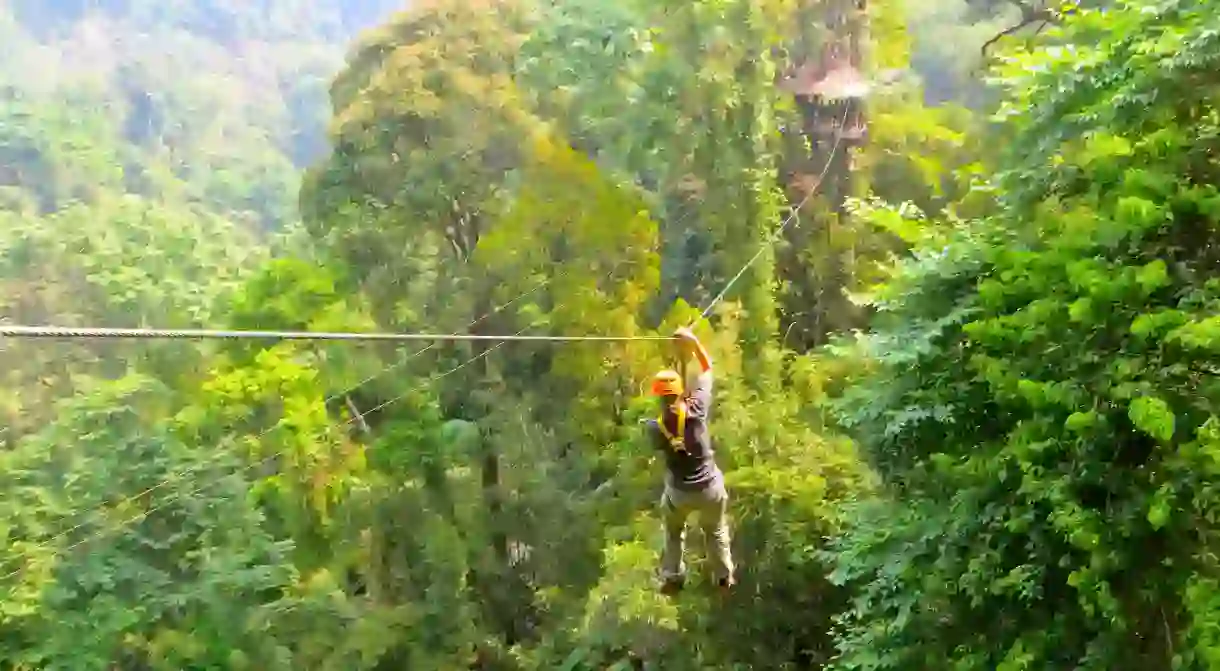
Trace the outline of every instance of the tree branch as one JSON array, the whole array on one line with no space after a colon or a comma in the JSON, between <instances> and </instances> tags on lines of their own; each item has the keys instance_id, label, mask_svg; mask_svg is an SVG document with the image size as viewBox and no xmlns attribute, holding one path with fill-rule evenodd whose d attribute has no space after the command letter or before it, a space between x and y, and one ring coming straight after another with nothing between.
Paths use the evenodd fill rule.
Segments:
<instances>
[{"instance_id":1,"label":"tree branch","mask_svg":"<svg viewBox=\"0 0 1220 671\"><path fill-rule=\"evenodd\" d=\"M362 432L367 435L371 435L371 430L364 417L349 395L345 395L344 398L346 406L353 416L353 418Z\"/></svg>"},{"instance_id":2,"label":"tree branch","mask_svg":"<svg viewBox=\"0 0 1220 671\"><path fill-rule=\"evenodd\" d=\"M980 48L981 54L986 59L989 49L1004 38L1010 36L1031 25L1040 24L1036 32L1040 33L1048 24L1056 22L1058 18L1057 14L1051 9L1047 7L1034 7L1024 2L1013 2L1021 11L1021 19L1015 24L988 39Z\"/></svg>"}]
</instances>

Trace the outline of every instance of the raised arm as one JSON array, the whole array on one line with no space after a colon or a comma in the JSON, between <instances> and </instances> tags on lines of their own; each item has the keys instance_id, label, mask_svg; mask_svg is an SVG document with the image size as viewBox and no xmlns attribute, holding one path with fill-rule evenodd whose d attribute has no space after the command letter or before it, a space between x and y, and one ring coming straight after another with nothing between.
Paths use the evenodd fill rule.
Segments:
<instances>
[{"instance_id":1,"label":"raised arm","mask_svg":"<svg viewBox=\"0 0 1220 671\"><path fill-rule=\"evenodd\" d=\"M702 373L710 373L712 369L712 364L710 356L706 349L689 328L684 327L675 330L675 336L683 346L686 354L692 354L696 357L700 364Z\"/></svg>"},{"instance_id":2,"label":"raised arm","mask_svg":"<svg viewBox=\"0 0 1220 671\"><path fill-rule=\"evenodd\" d=\"M687 328L681 328L674 332L685 356L693 355L699 363L701 369L690 394L691 411L704 415L709 411L712 403L713 374L711 357L707 350L695 335Z\"/></svg>"}]
</instances>

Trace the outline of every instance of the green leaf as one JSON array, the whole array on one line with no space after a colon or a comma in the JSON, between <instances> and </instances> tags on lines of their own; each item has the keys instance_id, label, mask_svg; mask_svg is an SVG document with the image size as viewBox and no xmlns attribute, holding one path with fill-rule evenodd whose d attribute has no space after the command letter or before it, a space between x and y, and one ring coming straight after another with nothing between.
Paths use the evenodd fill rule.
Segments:
<instances>
[{"instance_id":1,"label":"green leaf","mask_svg":"<svg viewBox=\"0 0 1220 671\"><path fill-rule=\"evenodd\" d=\"M1086 297L1073 302L1069 307L1069 318L1076 323L1084 323L1091 320L1093 302L1090 298Z\"/></svg>"},{"instance_id":2,"label":"green leaf","mask_svg":"<svg viewBox=\"0 0 1220 671\"><path fill-rule=\"evenodd\" d=\"M1073 412L1064 423L1065 428L1070 431L1077 433L1083 433L1097 424L1098 416L1096 412L1091 411L1089 412Z\"/></svg>"},{"instance_id":3,"label":"green leaf","mask_svg":"<svg viewBox=\"0 0 1220 671\"><path fill-rule=\"evenodd\" d=\"M1150 294L1156 290L1169 284L1169 280L1166 263L1161 259L1156 259L1139 269L1137 276L1137 280L1145 294Z\"/></svg>"},{"instance_id":4,"label":"green leaf","mask_svg":"<svg viewBox=\"0 0 1220 671\"><path fill-rule=\"evenodd\" d=\"M1163 498L1158 496L1150 507L1147 514L1147 519L1154 529L1158 530L1164 527L1168 522L1171 512L1171 508L1168 501Z\"/></svg>"},{"instance_id":5,"label":"green leaf","mask_svg":"<svg viewBox=\"0 0 1220 671\"><path fill-rule=\"evenodd\" d=\"M1130 404L1128 410L1128 416L1138 429L1162 442L1167 442L1172 439L1175 428L1175 416L1166 402L1154 396L1141 396L1134 399Z\"/></svg>"},{"instance_id":6,"label":"green leaf","mask_svg":"<svg viewBox=\"0 0 1220 671\"><path fill-rule=\"evenodd\" d=\"M1164 220L1164 215L1154 202L1135 196L1127 196L1119 199L1117 211L1118 221L1131 229L1143 229L1159 223Z\"/></svg>"}]
</instances>

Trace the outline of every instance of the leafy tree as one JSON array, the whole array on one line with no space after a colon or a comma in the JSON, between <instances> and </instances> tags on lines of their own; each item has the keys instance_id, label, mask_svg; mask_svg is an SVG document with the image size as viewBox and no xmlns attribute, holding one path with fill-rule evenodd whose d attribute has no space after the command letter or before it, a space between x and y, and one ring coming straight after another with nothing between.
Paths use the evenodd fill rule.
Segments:
<instances>
[{"instance_id":1,"label":"leafy tree","mask_svg":"<svg viewBox=\"0 0 1220 671\"><path fill-rule=\"evenodd\" d=\"M80 326L189 328L209 326L225 296L236 289L262 254L250 235L219 217L190 209L160 205L135 197L107 197L92 205L78 204L42 218L31 213L0 213L0 311L11 323ZM74 391L73 375L122 376L135 361L170 379L193 377L192 363L200 363L199 348L190 342L142 343L138 359L130 342L100 341L87 342L11 341L0 352L0 366L4 372L4 423L20 430L40 425L53 412L53 399Z\"/></svg>"},{"instance_id":2,"label":"leafy tree","mask_svg":"<svg viewBox=\"0 0 1220 671\"><path fill-rule=\"evenodd\" d=\"M95 106L87 104L71 107L18 100L7 101L0 109L0 159L5 166L0 175L0 185L23 191L39 211L47 212L74 201L93 201L105 188L113 189L122 183L120 154L114 147L92 140L114 132L111 119Z\"/></svg>"},{"instance_id":3,"label":"leafy tree","mask_svg":"<svg viewBox=\"0 0 1220 671\"><path fill-rule=\"evenodd\" d=\"M877 296L885 315L878 332L860 343L876 361L876 371L844 398L845 420L859 435L902 503L877 503L836 546L839 582L857 583L862 595L845 620L838 668L879 669L941 664L956 668L1209 668L1212 663L1209 520L1216 512L1208 483L1218 407L1208 337L1218 287L1209 274L1215 194L1207 131L1215 113L1207 93L1214 84L1216 18L1205 3L1187 0L1074 13L1057 36L1074 49L1022 52L1005 72L1011 92L1005 112L1013 139L998 186L1003 209L991 219L958 227L932 227L919 252Z\"/></svg>"},{"instance_id":4,"label":"leafy tree","mask_svg":"<svg viewBox=\"0 0 1220 671\"><path fill-rule=\"evenodd\" d=\"M342 42L399 6L389 0L315 3L308 7L295 0L161 2L150 0L44 3L15 0L0 8L0 23L7 48L0 60L0 82L5 90L0 105L0 138L7 169L0 174L0 184L25 187L45 212L116 189L160 200L189 201L263 228L275 228L296 217L297 168L320 153L326 107L319 85L341 66Z\"/></svg>"},{"instance_id":5,"label":"leafy tree","mask_svg":"<svg viewBox=\"0 0 1220 671\"><path fill-rule=\"evenodd\" d=\"M246 667L264 643L248 623L269 596L290 585L295 571L287 561L288 545L272 538L263 527L262 516L245 502L249 486L234 451L194 450L177 435L168 409L172 391L147 378L130 377L111 383L99 383L60 405L57 419L2 454L0 471L7 493L3 505L4 570L8 596L0 605L0 625L5 633L0 653L6 668L108 669L117 663L164 669L219 665L236 668ZM193 469L192 478L180 477L185 468Z\"/></svg>"},{"instance_id":6,"label":"leafy tree","mask_svg":"<svg viewBox=\"0 0 1220 671\"><path fill-rule=\"evenodd\" d=\"M1215 649L1211 479L1216 407L1214 245L1215 21L1202 0L1164 0L1100 12L1064 7L986 48L1002 57L1003 107L983 93L981 45L1019 18L1002 2L868 3L866 142L833 167L842 174L807 203L774 250L768 243L802 185L788 173L822 165L796 129L800 112L776 82L836 36L826 17L855 3L436 0L414 4L359 40L342 66L335 42L397 6L378 0L305 6L297 1L13 3L0 10L0 154L0 317L17 322L489 334L662 335L692 323L717 362L714 437L731 493L738 590L705 595L700 534L692 532L690 589L671 600L655 590L659 457L639 425L657 409L642 387L656 369L676 365L666 342L434 342L421 345L246 341L218 344L3 342L0 518L0 668L327 669L841 668L846 669L1209 668ZM875 311L872 332L829 348L810 348L828 331L857 328ZM700 313L748 261L753 262L706 318ZM825 328L809 340L800 316L815 312Z\"/></svg>"}]
</instances>

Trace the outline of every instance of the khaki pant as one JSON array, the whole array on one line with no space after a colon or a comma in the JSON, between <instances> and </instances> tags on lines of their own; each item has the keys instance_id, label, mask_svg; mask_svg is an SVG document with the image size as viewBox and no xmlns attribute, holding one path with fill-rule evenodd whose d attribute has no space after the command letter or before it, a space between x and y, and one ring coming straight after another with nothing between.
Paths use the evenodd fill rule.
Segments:
<instances>
[{"instance_id":1,"label":"khaki pant","mask_svg":"<svg viewBox=\"0 0 1220 671\"><path fill-rule=\"evenodd\" d=\"M719 482L703 490L687 491L672 487L667 478L661 504L665 541L661 561L661 579L668 581L685 577L686 567L683 557L686 521L692 512L697 512L703 533L708 558L712 565L714 577L718 580L733 576L734 568L731 552L727 510L728 496L722 477Z\"/></svg>"}]
</instances>

